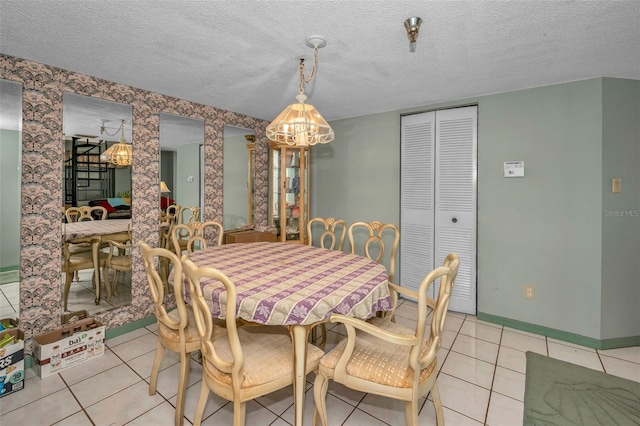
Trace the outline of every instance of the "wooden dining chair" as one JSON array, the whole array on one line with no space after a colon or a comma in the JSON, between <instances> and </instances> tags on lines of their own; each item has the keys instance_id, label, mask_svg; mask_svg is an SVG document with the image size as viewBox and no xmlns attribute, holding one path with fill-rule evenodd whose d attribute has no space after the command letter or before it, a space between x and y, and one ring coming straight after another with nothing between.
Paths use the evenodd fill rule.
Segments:
<instances>
[{"instance_id":1,"label":"wooden dining chair","mask_svg":"<svg viewBox=\"0 0 640 426\"><path fill-rule=\"evenodd\" d=\"M171 250L175 253L180 257L184 251L186 251L189 240L193 238L197 235L197 226L200 224L192 222L187 224L173 224L171 231Z\"/></svg>"},{"instance_id":2,"label":"wooden dining chair","mask_svg":"<svg viewBox=\"0 0 640 426\"><path fill-rule=\"evenodd\" d=\"M106 208L99 206L83 206L79 207L69 207L65 212L65 216L67 223L79 222L88 220L92 221L97 218L100 220L106 220L108 215Z\"/></svg>"},{"instance_id":3,"label":"wooden dining chair","mask_svg":"<svg viewBox=\"0 0 640 426\"><path fill-rule=\"evenodd\" d=\"M197 235L201 237L207 244L207 246L219 246L223 244L224 236L224 230L222 224L216 221L206 221L200 223L197 228Z\"/></svg>"},{"instance_id":4,"label":"wooden dining chair","mask_svg":"<svg viewBox=\"0 0 640 426\"><path fill-rule=\"evenodd\" d=\"M107 301L109 301L112 294L118 296L117 286L120 272L131 272L132 268L132 249L131 232L129 227L127 240L123 241L107 240L108 248L107 256L105 260L105 271L104 275L105 285L107 288ZM114 274L112 282L110 286L108 275L108 270L113 270Z\"/></svg>"},{"instance_id":5,"label":"wooden dining chair","mask_svg":"<svg viewBox=\"0 0 640 426\"><path fill-rule=\"evenodd\" d=\"M97 243L97 241L87 242L88 250L84 250L74 251L76 244L69 242L63 242L62 265L62 271L65 275L63 302L64 311L68 311L68 300L71 284L78 271L93 269L94 279L96 274L100 275L100 270L95 270L94 266L92 250L92 245ZM99 260L99 265L103 270L103 276L107 276L104 269L107 253L100 251L98 252ZM102 281L98 278L99 286ZM96 281L92 278L92 283ZM95 294L99 294L98 289Z\"/></svg>"},{"instance_id":6,"label":"wooden dining chair","mask_svg":"<svg viewBox=\"0 0 640 426\"><path fill-rule=\"evenodd\" d=\"M393 281L395 273L395 259L399 245L400 235L400 231L396 225L389 223L386 224L378 221L370 222L356 222L350 225L348 231L348 237L351 249L350 253L364 255L374 261L380 263L384 263L385 250L389 252L388 278L390 282ZM392 234L393 240L392 244L385 246L384 235L385 231ZM357 244L362 241L362 245Z\"/></svg>"},{"instance_id":7,"label":"wooden dining chair","mask_svg":"<svg viewBox=\"0 0 640 426\"><path fill-rule=\"evenodd\" d=\"M183 256L184 271L189 279L189 290L197 331L200 338L203 361L203 378L193 425L201 424L204 409L210 392L233 402L234 412L233 425L238 426L245 425L246 402L293 384L294 372L293 346L290 335L284 333L272 332L273 327L238 327L235 321L227 321L224 336L212 339L212 335L219 327L213 320L209 305L204 299L200 284L202 279L213 279L219 281L226 291L222 296L223 306L226 306L225 318L237 318L237 301L236 288L232 281L221 271L208 267L198 268L187 256ZM323 351L308 343L305 371L307 374L316 368Z\"/></svg>"},{"instance_id":8,"label":"wooden dining chair","mask_svg":"<svg viewBox=\"0 0 640 426\"><path fill-rule=\"evenodd\" d=\"M393 285L393 290L419 301L415 329L399 325L386 318L375 318L365 321L341 315L331 315L330 322L343 323L348 336L320 360L314 384L315 411L313 421L314 426L320 421L321 425L328 426L326 396L329 379L352 389L405 401L406 425L417 426L420 400L430 392L435 406L437 425L444 425L443 409L436 380L437 372L437 353L441 345L441 337L453 285L458 272L459 260L454 253L444 262L449 266L442 266L430 272L422 281L417 292ZM428 288L439 280L439 287L436 301L428 297ZM427 329L427 318L432 309L430 333Z\"/></svg>"},{"instance_id":9,"label":"wooden dining chair","mask_svg":"<svg viewBox=\"0 0 640 426\"><path fill-rule=\"evenodd\" d=\"M182 263L174 253L164 248L152 248L144 242L139 243L149 287L149 293L154 305L154 312L158 327L158 342L150 379L149 390L149 395L155 395L158 375L165 348L180 354L180 368L175 416L175 425L183 425L184 399L191 358L191 354L199 350L201 342L196 330L192 311L185 302L183 296L183 287L184 279ZM162 260L167 260L173 267L172 284L175 301L176 309L168 311L169 307L163 281L155 266Z\"/></svg>"},{"instance_id":10,"label":"wooden dining chair","mask_svg":"<svg viewBox=\"0 0 640 426\"><path fill-rule=\"evenodd\" d=\"M179 217L178 223L186 224L194 222L201 222L200 216L201 218L201 210L199 206L184 206L180 208Z\"/></svg>"},{"instance_id":11,"label":"wooden dining chair","mask_svg":"<svg viewBox=\"0 0 640 426\"><path fill-rule=\"evenodd\" d=\"M331 217L327 218L316 217L309 220L307 225L308 245L312 247L314 240L312 230L317 229L322 230L322 232L317 240L321 248L325 248L331 250L342 250L346 234L346 224L344 220ZM323 225L323 229L318 225ZM340 235L339 239L336 235Z\"/></svg>"}]
</instances>

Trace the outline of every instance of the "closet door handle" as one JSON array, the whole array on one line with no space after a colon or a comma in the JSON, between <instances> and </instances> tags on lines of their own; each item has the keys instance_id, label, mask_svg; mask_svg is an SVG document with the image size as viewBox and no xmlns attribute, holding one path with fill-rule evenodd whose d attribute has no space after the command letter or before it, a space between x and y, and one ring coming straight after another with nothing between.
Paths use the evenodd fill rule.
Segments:
<instances>
[{"instance_id":1,"label":"closet door handle","mask_svg":"<svg viewBox=\"0 0 640 426\"><path fill-rule=\"evenodd\" d=\"M453 217L455 218L452 218L452 222L455 223L457 223L458 219L457 221L457 218Z\"/></svg>"}]
</instances>

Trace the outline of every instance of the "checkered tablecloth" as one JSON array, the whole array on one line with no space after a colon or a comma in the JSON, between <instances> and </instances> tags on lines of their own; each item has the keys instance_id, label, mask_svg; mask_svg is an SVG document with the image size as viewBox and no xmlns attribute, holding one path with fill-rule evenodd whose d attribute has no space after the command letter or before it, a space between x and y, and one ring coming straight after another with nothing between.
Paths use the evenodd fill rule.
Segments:
<instances>
[{"instance_id":1,"label":"checkered tablecloth","mask_svg":"<svg viewBox=\"0 0 640 426\"><path fill-rule=\"evenodd\" d=\"M299 244L264 242L253 243L222 245L198 251L188 255L197 266L215 267L228 275L237 287L238 317L253 322L270 325L309 325L328 318L333 312L363 319L369 318L377 312L391 309L386 267L363 257ZM210 308L214 317L224 319L226 311L226 291L217 280L202 280L201 285L205 299L211 302Z\"/></svg>"},{"instance_id":2,"label":"checkered tablecloth","mask_svg":"<svg viewBox=\"0 0 640 426\"><path fill-rule=\"evenodd\" d=\"M67 223L63 224L63 235L64 241L69 241L94 236L109 235L127 232L131 221L130 219L111 219L109 220L83 221L81 222Z\"/></svg>"}]
</instances>

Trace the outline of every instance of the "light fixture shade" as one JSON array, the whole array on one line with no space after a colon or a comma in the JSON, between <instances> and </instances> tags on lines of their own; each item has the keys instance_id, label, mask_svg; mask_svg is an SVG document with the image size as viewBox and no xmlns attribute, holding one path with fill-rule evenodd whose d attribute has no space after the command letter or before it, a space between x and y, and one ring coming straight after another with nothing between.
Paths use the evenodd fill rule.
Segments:
<instances>
[{"instance_id":1,"label":"light fixture shade","mask_svg":"<svg viewBox=\"0 0 640 426\"><path fill-rule=\"evenodd\" d=\"M132 152L132 148L131 144L126 143L122 142L118 142L110 147L103 153L100 156L100 160L111 163L117 166L131 166L133 157Z\"/></svg>"},{"instance_id":2,"label":"light fixture shade","mask_svg":"<svg viewBox=\"0 0 640 426\"><path fill-rule=\"evenodd\" d=\"M160 192L163 193L167 193L171 192L164 181L161 181L160 188Z\"/></svg>"},{"instance_id":3,"label":"light fixture shade","mask_svg":"<svg viewBox=\"0 0 640 426\"><path fill-rule=\"evenodd\" d=\"M290 105L281 112L266 129L266 136L271 140L281 143L285 143L289 145L303 146L312 146L318 143L323 144L330 142L334 139L335 135L333 130L315 108L312 105L300 102Z\"/></svg>"}]
</instances>

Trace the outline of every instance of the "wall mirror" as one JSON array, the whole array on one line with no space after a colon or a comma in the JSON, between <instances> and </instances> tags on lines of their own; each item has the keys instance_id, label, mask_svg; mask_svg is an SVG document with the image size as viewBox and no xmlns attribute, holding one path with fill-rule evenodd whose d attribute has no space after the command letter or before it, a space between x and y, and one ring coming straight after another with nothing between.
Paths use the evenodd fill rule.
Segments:
<instances>
[{"instance_id":1,"label":"wall mirror","mask_svg":"<svg viewBox=\"0 0 640 426\"><path fill-rule=\"evenodd\" d=\"M161 194L161 209L165 209L168 205L173 204L180 205L186 215L196 214L198 220L202 220L203 194L203 170L204 158L203 154L204 134L204 120L160 112L159 117L159 134L161 154L160 163L160 179L159 186ZM196 213L196 208L200 208L200 214ZM186 217L180 219L187 221Z\"/></svg>"},{"instance_id":2,"label":"wall mirror","mask_svg":"<svg viewBox=\"0 0 640 426\"><path fill-rule=\"evenodd\" d=\"M251 129L225 125L224 131L223 196L223 229L228 230L243 227L254 223L253 210L255 166L255 132Z\"/></svg>"},{"instance_id":3,"label":"wall mirror","mask_svg":"<svg viewBox=\"0 0 640 426\"><path fill-rule=\"evenodd\" d=\"M0 318L19 318L20 243L21 196L21 155L22 133L22 84L6 80L0 80L0 148L3 152L0 156L0 224L0 239L1 243L0 254Z\"/></svg>"},{"instance_id":4,"label":"wall mirror","mask_svg":"<svg viewBox=\"0 0 640 426\"><path fill-rule=\"evenodd\" d=\"M71 93L63 93L63 131L64 157L62 175L63 192L62 237L63 247L62 296L66 311L87 310L91 315L131 304L132 299L131 282L131 270L120 270L117 265L120 261L114 256L131 256L131 242L130 231L132 210L131 187L131 159L121 158L114 160L107 150L116 144L124 142L132 148L132 106ZM77 222L85 217L75 213L79 207L92 208L86 221ZM108 261L113 262L100 270L100 274L94 273L96 264L103 266ZM97 256L92 252L94 243L99 246ZM72 277L69 284L67 277Z\"/></svg>"}]
</instances>

